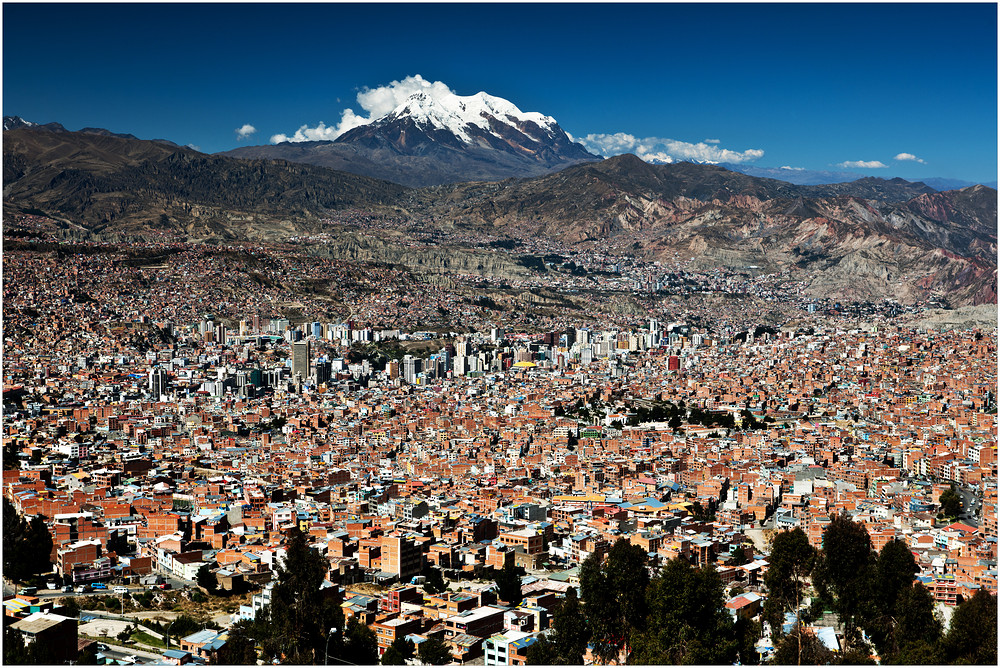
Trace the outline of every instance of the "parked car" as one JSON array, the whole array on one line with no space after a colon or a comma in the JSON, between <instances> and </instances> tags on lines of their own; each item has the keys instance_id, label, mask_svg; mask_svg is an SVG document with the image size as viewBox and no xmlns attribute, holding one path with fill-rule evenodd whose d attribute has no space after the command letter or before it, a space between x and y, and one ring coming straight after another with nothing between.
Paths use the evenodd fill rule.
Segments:
<instances>
[{"instance_id":1,"label":"parked car","mask_svg":"<svg viewBox=\"0 0 1000 668\"><path fill-rule=\"evenodd\" d=\"M86 584L80 584L82 585L77 585L75 589L76 593L83 593L91 591L91 589L90 585Z\"/></svg>"},{"instance_id":2,"label":"parked car","mask_svg":"<svg viewBox=\"0 0 1000 668\"><path fill-rule=\"evenodd\" d=\"M129 593L129 589L127 587L123 586L117 586L113 588L113 593L118 594L127 594Z\"/></svg>"},{"instance_id":3,"label":"parked car","mask_svg":"<svg viewBox=\"0 0 1000 668\"><path fill-rule=\"evenodd\" d=\"M107 589L107 585L103 583L98 582L92 584L92 588L95 590L105 590Z\"/></svg>"},{"instance_id":4,"label":"parked car","mask_svg":"<svg viewBox=\"0 0 1000 668\"><path fill-rule=\"evenodd\" d=\"M171 585L169 582L165 582L158 585L156 586L160 589L165 590L171 589Z\"/></svg>"},{"instance_id":5,"label":"parked car","mask_svg":"<svg viewBox=\"0 0 1000 668\"><path fill-rule=\"evenodd\" d=\"M73 591L73 587L70 585L64 585L62 588L62 592L65 593L70 593Z\"/></svg>"}]
</instances>

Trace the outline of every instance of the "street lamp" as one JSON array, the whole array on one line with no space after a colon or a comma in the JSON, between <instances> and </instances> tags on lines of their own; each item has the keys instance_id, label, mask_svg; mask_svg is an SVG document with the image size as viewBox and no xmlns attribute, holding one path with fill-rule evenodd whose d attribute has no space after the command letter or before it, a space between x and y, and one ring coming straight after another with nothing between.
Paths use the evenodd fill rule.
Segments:
<instances>
[{"instance_id":1,"label":"street lamp","mask_svg":"<svg viewBox=\"0 0 1000 668\"><path fill-rule=\"evenodd\" d=\"M328 632L324 654L324 665L328 665L328 661L329 657L328 651L329 641L332 635L337 632L337 627L331 627Z\"/></svg>"}]
</instances>

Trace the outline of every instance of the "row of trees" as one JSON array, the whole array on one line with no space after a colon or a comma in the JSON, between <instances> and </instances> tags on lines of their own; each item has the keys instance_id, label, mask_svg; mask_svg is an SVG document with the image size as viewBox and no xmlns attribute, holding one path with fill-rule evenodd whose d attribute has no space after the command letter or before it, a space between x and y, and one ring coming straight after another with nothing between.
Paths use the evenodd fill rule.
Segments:
<instances>
[{"instance_id":1,"label":"row of trees","mask_svg":"<svg viewBox=\"0 0 1000 668\"><path fill-rule=\"evenodd\" d=\"M828 609L836 613L844 629L845 645L841 660L845 663L867 663L873 648L883 663L902 664L947 663L996 663L997 635L997 598L982 590L957 607L947 634L935 614L933 594L913 578L920 571L908 546L894 539L876 553L866 528L845 515L837 515L823 534L823 550L814 549L801 529L778 533L773 542L765 582L769 594L763 615L779 639L777 650L779 663L822 663L831 658L814 638L802 632L802 626ZM783 615L791 611L798 619L791 633L781 638ZM809 609L804 609L803 602L810 582L815 592Z\"/></svg>"},{"instance_id":2,"label":"row of trees","mask_svg":"<svg viewBox=\"0 0 1000 668\"><path fill-rule=\"evenodd\" d=\"M639 664L715 664L752 661L755 657L754 645L759 629L755 623L744 620L734 620L725 608L724 585L713 566L697 568L680 557L669 561L660 573L650 578L646 552L622 538L611 549L603 563L597 554L589 556L580 567L582 603L571 589L554 615L552 632L528 648L528 663L566 665L581 664L589 643L598 664L625 660Z\"/></svg>"},{"instance_id":3,"label":"row of trees","mask_svg":"<svg viewBox=\"0 0 1000 668\"><path fill-rule=\"evenodd\" d=\"M948 633L934 613L933 595L913 577L919 570L909 549L900 541L891 542L875 553L866 529L845 516L837 516L824 534L823 550L814 549L801 529L779 533L774 540L765 582L769 591L763 617L775 631L777 664L870 664L873 648L885 664L970 663L996 665L997 598L982 590L956 608ZM723 583L712 565L698 568L681 558L671 559L657 575L650 577L645 552L622 539L612 547L603 563L596 554L585 559L580 572L582 601L571 588L555 613L551 630L528 649L527 661L532 664L581 665L589 644L597 663L624 662L639 664L691 664L755 663L758 657L755 645L762 629L756 622L732 617L726 609ZM845 631L845 647L836 655L804 627L826 610L836 612ZM790 633L782 635L782 624L786 611L798 615ZM815 588L811 606L804 606L810 584Z\"/></svg>"}]
</instances>

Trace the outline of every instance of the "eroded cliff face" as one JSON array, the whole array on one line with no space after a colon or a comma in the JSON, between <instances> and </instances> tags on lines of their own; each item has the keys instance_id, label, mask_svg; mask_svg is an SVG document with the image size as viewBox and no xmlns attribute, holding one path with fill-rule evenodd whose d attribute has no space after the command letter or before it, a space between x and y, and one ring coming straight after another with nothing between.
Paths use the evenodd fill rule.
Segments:
<instances>
[{"instance_id":1,"label":"eroded cliff face","mask_svg":"<svg viewBox=\"0 0 1000 668\"><path fill-rule=\"evenodd\" d=\"M397 241L382 241L374 237L354 234L347 234L326 243L310 245L309 253L326 257L363 262L375 262L402 265L416 272L431 274L453 273L495 277L503 279L523 278L531 275L532 271L517 262L516 256L500 253L450 246L420 247L408 247Z\"/></svg>"}]
</instances>

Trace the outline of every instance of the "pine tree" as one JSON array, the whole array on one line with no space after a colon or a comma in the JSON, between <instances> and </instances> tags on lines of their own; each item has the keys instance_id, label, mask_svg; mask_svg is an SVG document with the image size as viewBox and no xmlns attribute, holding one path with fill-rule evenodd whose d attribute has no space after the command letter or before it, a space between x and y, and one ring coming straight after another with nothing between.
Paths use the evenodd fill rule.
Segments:
<instances>
[{"instance_id":1,"label":"pine tree","mask_svg":"<svg viewBox=\"0 0 1000 668\"><path fill-rule=\"evenodd\" d=\"M803 590L808 577L812 572L816 559L816 550L808 543L808 538L799 527L789 531L783 531L777 534L772 543L768 569L764 579L768 594L765 606L765 617L769 622L772 629L781 629L783 612L795 612L797 616L802 605ZM796 642L802 644L803 634L795 633ZM793 663L800 666L802 661L797 658Z\"/></svg>"},{"instance_id":2,"label":"pine tree","mask_svg":"<svg viewBox=\"0 0 1000 668\"><path fill-rule=\"evenodd\" d=\"M454 661L450 648L440 639L432 636L420 643L417 655L421 662L426 665L445 665Z\"/></svg>"},{"instance_id":3,"label":"pine tree","mask_svg":"<svg viewBox=\"0 0 1000 668\"><path fill-rule=\"evenodd\" d=\"M859 641L857 630L860 618L865 612L866 602L871 595L875 557L869 534L863 525L856 523L844 513L834 517L823 535L823 565L814 581L820 590L828 589L834 596L833 606L845 630L845 637L849 646Z\"/></svg>"},{"instance_id":4,"label":"pine tree","mask_svg":"<svg viewBox=\"0 0 1000 668\"><path fill-rule=\"evenodd\" d=\"M611 549L603 565L597 553L591 554L581 566L581 591L584 601L584 610L593 635L594 652L605 663L618 658L620 651L629 652L633 636L644 629L647 612L646 605L646 588L649 582L646 553L639 547L631 544L626 539L619 539Z\"/></svg>"},{"instance_id":5,"label":"pine tree","mask_svg":"<svg viewBox=\"0 0 1000 668\"><path fill-rule=\"evenodd\" d=\"M414 656L415 650L414 643L404 637L400 638L396 638L383 654L381 661L382 665L403 665Z\"/></svg>"},{"instance_id":6,"label":"pine tree","mask_svg":"<svg viewBox=\"0 0 1000 668\"><path fill-rule=\"evenodd\" d=\"M649 583L648 593L649 617L645 624L647 631L637 634L635 650L630 660L635 663L648 664L707 664L730 663L735 661L741 645L732 618L724 606L724 587L715 567L696 568L680 557L669 561L659 575Z\"/></svg>"},{"instance_id":7,"label":"pine tree","mask_svg":"<svg viewBox=\"0 0 1000 668\"><path fill-rule=\"evenodd\" d=\"M980 665L997 665L997 597L980 588L974 596L958 605L952 617L949 630L943 641L944 653L949 663L968 663Z\"/></svg>"},{"instance_id":8,"label":"pine tree","mask_svg":"<svg viewBox=\"0 0 1000 668\"><path fill-rule=\"evenodd\" d=\"M521 591L521 578L512 562L514 561L507 561L502 569L495 572L494 577L494 581L497 587L497 594L498 598L513 607L518 605L522 602L523 598Z\"/></svg>"}]
</instances>

